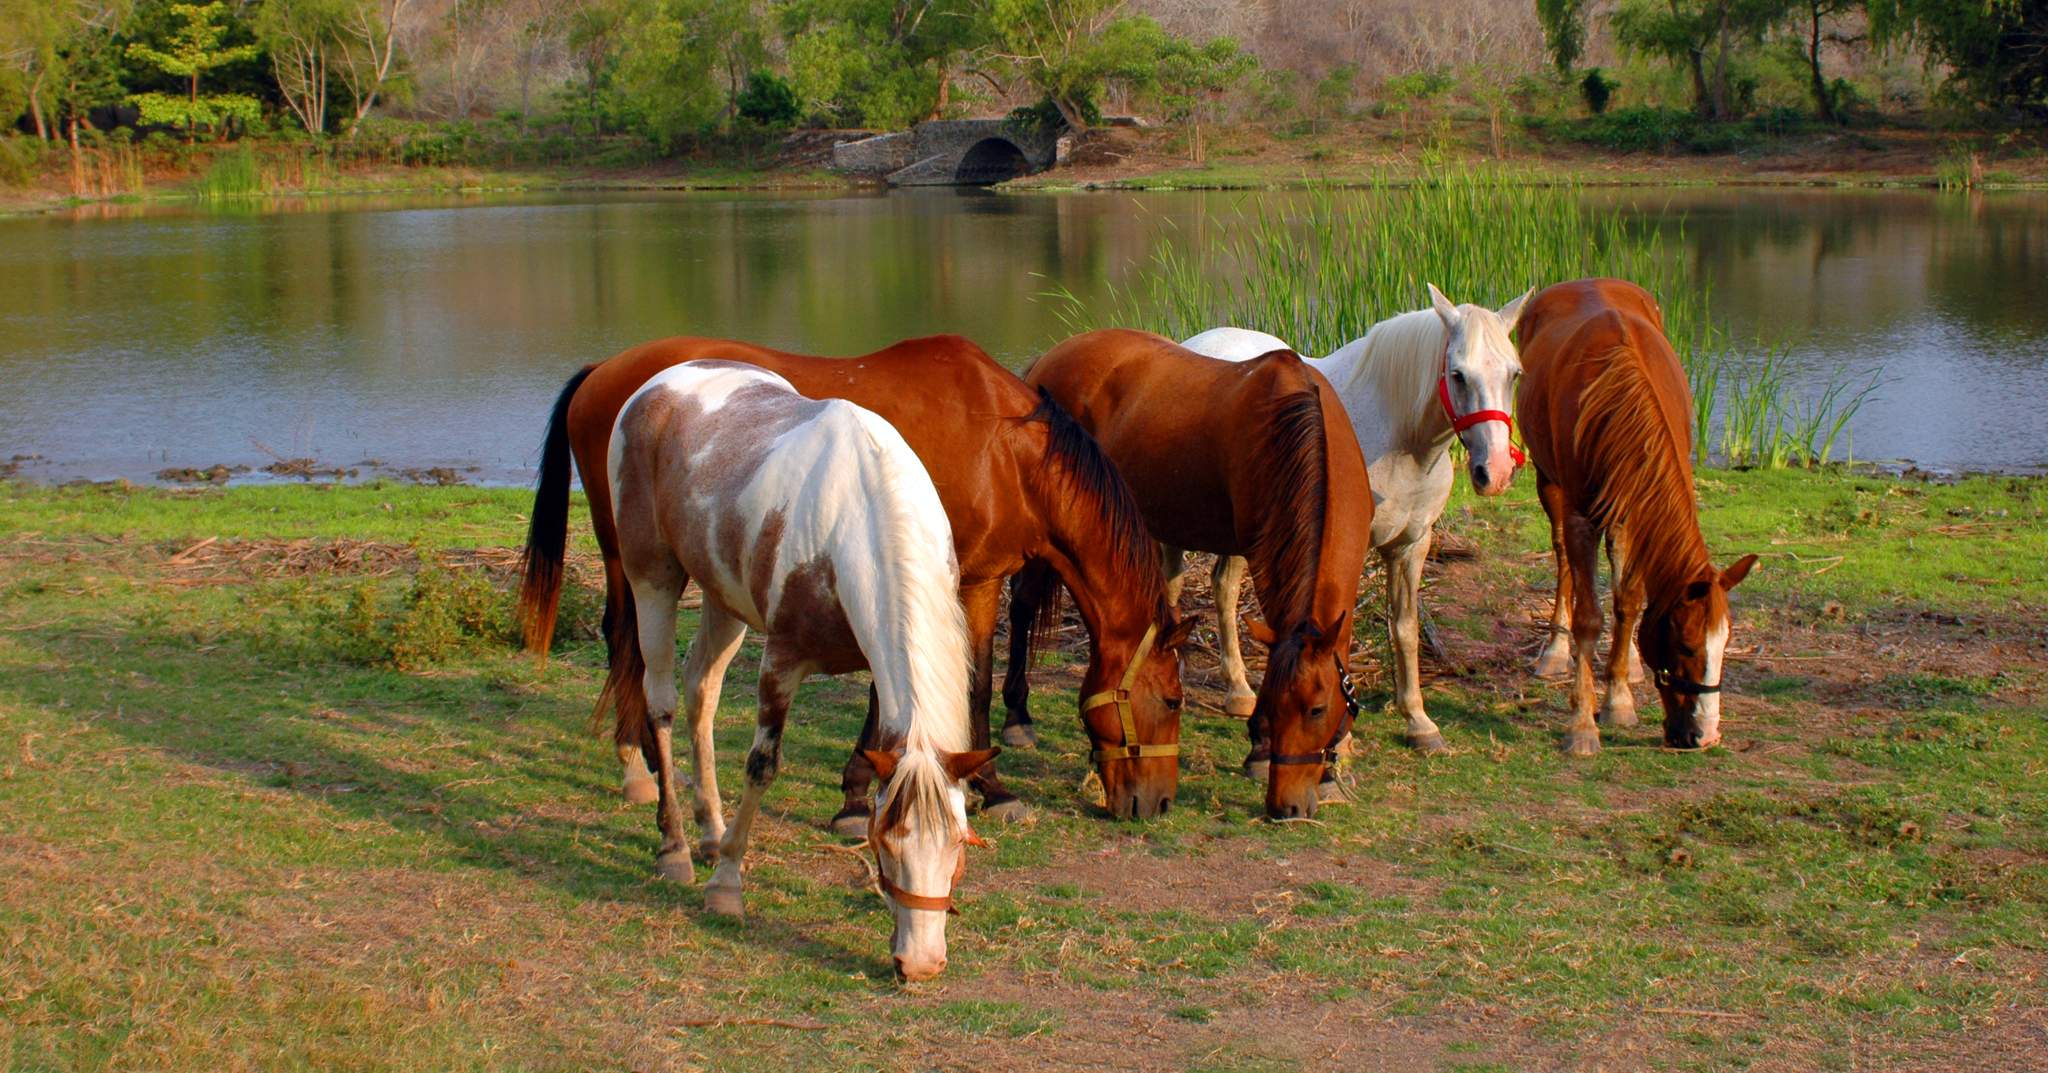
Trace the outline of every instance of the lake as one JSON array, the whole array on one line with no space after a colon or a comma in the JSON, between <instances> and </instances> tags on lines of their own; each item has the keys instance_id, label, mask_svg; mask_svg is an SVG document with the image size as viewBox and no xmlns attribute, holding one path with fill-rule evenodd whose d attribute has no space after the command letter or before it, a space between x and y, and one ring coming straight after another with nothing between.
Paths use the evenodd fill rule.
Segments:
<instances>
[{"instance_id":1,"label":"lake","mask_svg":"<svg viewBox=\"0 0 2048 1073\"><path fill-rule=\"evenodd\" d=\"M638 342L670 334L723 335L816 354L863 352L907 335L961 331L1017 369L1067 332L1043 293L1057 286L1097 305L1166 235L1180 242L1253 199L1301 195L1173 192L1005 195L943 191L800 196L735 193L363 198L268 203L260 212L111 206L0 222L0 458L32 454L20 472L36 480L148 478L166 466L255 465L301 455L365 470L450 466L476 481L529 480L549 403L570 371ZM1783 342L1796 385L1808 390L1834 373L1886 381L1852 426L1855 456L1956 469L2038 469L2048 464L2048 409L2036 397L2048 365L2048 195L1775 189L1631 188L1582 194L1639 215L1709 284L1712 309L1738 339Z\"/></svg>"}]
</instances>

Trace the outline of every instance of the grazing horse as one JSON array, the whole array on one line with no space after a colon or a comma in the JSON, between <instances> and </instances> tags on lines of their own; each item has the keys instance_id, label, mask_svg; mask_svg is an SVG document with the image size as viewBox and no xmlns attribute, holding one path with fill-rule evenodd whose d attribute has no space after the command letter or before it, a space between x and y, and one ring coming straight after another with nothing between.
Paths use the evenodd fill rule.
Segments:
<instances>
[{"instance_id":1,"label":"grazing horse","mask_svg":"<svg viewBox=\"0 0 2048 1073\"><path fill-rule=\"evenodd\" d=\"M1428 288L1434 307L1391 317L1323 359L1304 359L1336 387L1368 464L1372 491L1371 542L1385 565L1396 701L1405 720L1407 743L1426 754L1446 750L1441 731L1425 712L1419 673L1419 590L1432 532L1455 483L1449 448L1454 437L1466 446L1471 486L1482 496L1506 492L1521 456L1511 439L1512 421L1507 412L1521 368L1510 336L1527 292L1497 312L1477 305L1454 305L1432 284ZM1206 331L1181 344L1190 350L1223 360L1246 361L1288 345L1263 332L1226 327ZM1224 633L1223 661L1230 681L1229 714L1248 715L1252 699L1234 630ZM1219 616L1236 607L1246 564L1241 557L1219 558L1213 575Z\"/></svg>"},{"instance_id":2,"label":"grazing horse","mask_svg":"<svg viewBox=\"0 0 2048 1073\"><path fill-rule=\"evenodd\" d=\"M1328 381L1289 350L1239 364L1206 358L1154 334L1108 329L1072 337L1042 356L1026 374L1026 381L1045 388L1094 434L1127 479L1171 572L1177 574L1186 549L1247 557L1265 621L1250 624L1254 637L1270 647L1268 667L1251 714L1247 775L1267 777L1267 814L1281 818L1312 815L1331 752L1350 725L1346 664L1352 644L1352 619L1373 510L1367 470L1341 403ZM1234 616L1222 615L1223 628L1235 632ZM1013 660L1011 675L1025 673Z\"/></svg>"},{"instance_id":3,"label":"grazing horse","mask_svg":"<svg viewBox=\"0 0 2048 1073\"><path fill-rule=\"evenodd\" d=\"M1561 746L1571 755L1594 755L1600 748L1592 657L1603 624L1595 589L1598 548L1604 535L1612 568L1615 633L1609 652L1607 695L1599 720L1613 727L1638 723L1628 683L1631 640L1637 641L1664 705L1664 742L1673 748L1705 748L1718 742L1725 653L1731 626L1727 593L1749 573L1757 557L1748 554L1720 572L1714 568L1699 530L1690 462L1693 405L1685 374L1663 330L1662 312L1651 295L1625 280L1591 279L1553 285L1534 296L1521 312L1519 331L1525 376L1516 401L1529 456L1537 469L1537 493L1549 518L1558 579L1550 627L1556 645L1569 613L1573 718Z\"/></svg>"},{"instance_id":4,"label":"grazing horse","mask_svg":"<svg viewBox=\"0 0 2048 1073\"><path fill-rule=\"evenodd\" d=\"M895 910L894 961L904 978L930 978L945 967L945 915L970 842L962 780L992 757L994 750L968 751L967 637L949 526L930 477L894 427L847 401L809 401L772 373L744 364L708 361L677 365L649 379L622 407L608 443L608 485L622 569L634 596L664 838L657 866L672 879L693 877L673 775L672 728L679 700L675 672L676 610L683 588L693 577L704 595L700 624L685 657L683 680L694 767L695 811L706 855L718 861L704 898L713 912L737 915L742 911L742 863L761 798L778 773L784 724L793 694L806 676L871 668L880 707L875 764L887 777L873 839L881 888ZM717 786L712 730L723 673L750 627L766 634L755 739L746 759L746 787L730 829L724 825ZM608 689L631 689L615 665Z\"/></svg>"},{"instance_id":5,"label":"grazing horse","mask_svg":"<svg viewBox=\"0 0 2048 1073\"><path fill-rule=\"evenodd\" d=\"M957 549L974 666L970 703L976 748L987 746L993 636L1005 578L1028 566L1053 571L1074 595L1092 640L1081 696L1107 699L1082 711L1110 808L1118 817L1150 817L1165 809L1178 788L1179 650L1193 624L1175 621L1141 515L1121 477L1097 444L1055 401L1030 388L969 341L953 335L907 340L854 359L808 357L732 341L679 337L639 345L571 377L558 399L550 422L526 550L526 569L519 602L528 647L545 657L558 605L568 517L570 457L581 472L606 573L606 633L612 665L636 674L643 658L631 628L633 599L619 572L607 487L606 437L624 399L660 370L701 357L740 361L775 371L809 398L845 398L891 421L923 462L945 507ZM652 798L643 759L649 740L639 698L627 690L600 699L616 709L615 732L629 799ZM856 750L845 771L843 805L832 826L856 837L866 828L872 767ZM989 769L975 775L985 814L1015 818L1025 810ZM1004 735L1007 743L1030 744L1028 724Z\"/></svg>"}]
</instances>

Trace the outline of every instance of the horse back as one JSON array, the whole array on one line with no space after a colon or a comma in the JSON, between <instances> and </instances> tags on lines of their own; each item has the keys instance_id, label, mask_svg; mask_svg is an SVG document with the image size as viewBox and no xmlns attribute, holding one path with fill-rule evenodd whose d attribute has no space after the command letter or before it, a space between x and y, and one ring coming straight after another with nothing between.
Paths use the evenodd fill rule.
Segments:
<instances>
[{"instance_id":1,"label":"horse back","mask_svg":"<svg viewBox=\"0 0 2048 1073\"><path fill-rule=\"evenodd\" d=\"M1569 487L1578 485L1587 474L1576 443L1588 389L1615 361L1630 361L1651 389L1652 403L1674 442L1690 447L1692 399L1684 369L1663 331L1662 311L1650 294L1625 280L1589 279L1554 285L1532 297L1516 325L1524 376L1517 393L1517 421L1530 454L1544 475ZM1689 470L1689 450L1679 462Z\"/></svg>"}]
</instances>

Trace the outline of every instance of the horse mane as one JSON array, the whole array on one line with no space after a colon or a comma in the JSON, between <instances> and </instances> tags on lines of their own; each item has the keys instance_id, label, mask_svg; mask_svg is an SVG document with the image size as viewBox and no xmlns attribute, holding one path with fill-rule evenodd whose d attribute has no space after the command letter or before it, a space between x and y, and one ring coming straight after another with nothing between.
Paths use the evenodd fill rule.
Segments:
<instances>
[{"instance_id":1,"label":"horse mane","mask_svg":"<svg viewBox=\"0 0 2048 1073\"><path fill-rule=\"evenodd\" d=\"M1708 555L1699 529L1693 489L1685 461L1690 445L1676 440L1640 355L1632 345L1622 344L1592 355L1588 362L1597 370L1581 392L1573 447L1583 466L1599 480L1587 515L1601 528L1620 535L1628 571L1646 580L1644 591L1652 611L1666 606L1676 596L1677 584L1707 567Z\"/></svg>"},{"instance_id":2,"label":"horse mane","mask_svg":"<svg viewBox=\"0 0 2048 1073\"><path fill-rule=\"evenodd\" d=\"M1043 422L1047 429L1047 456L1054 460L1068 492L1093 504L1104 532L1095 535L1106 541L1113 560L1120 566L1126 583L1136 586L1136 595L1146 601L1164 591L1155 546L1129 485L1095 438L1042 386L1038 388L1039 403L1025 420Z\"/></svg>"},{"instance_id":3,"label":"horse mane","mask_svg":"<svg viewBox=\"0 0 2048 1073\"><path fill-rule=\"evenodd\" d=\"M930 751L909 750L900 762L895 774L895 791L880 812L871 822L871 837L915 823L918 830L948 830L955 821L946 793L951 785L951 780L937 754Z\"/></svg>"},{"instance_id":4,"label":"horse mane","mask_svg":"<svg viewBox=\"0 0 2048 1073\"><path fill-rule=\"evenodd\" d=\"M1351 358L1344 388L1367 379L1377 389L1368 395L1389 401L1388 411L1409 422L1439 412L1435 395L1447 340L1443 320L1430 308L1400 314L1375 323L1364 336L1331 355L1324 363L1326 373L1331 363ZM1413 431L1405 426L1401 433Z\"/></svg>"},{"instance_id":5,"label":"horse mane","mask_svg":"<svg viewBox=\"0 0 2048 1073\"><path fill-rule=\"evenodd\" d=\"M1328 507L1328 470L1324 416L1321 395L1314 381L1308 380L1300 387L1271 395L1261 422L1267 433L1263 451L1267 469L1250 493L1261 528L1247 547L1248 558L1270 588L1261 591L1261 603L1274 627L1306 621L1311 617ZM1308 368L1291 352L1284 352L1300 372ZM1272 592L1273 604L1266 605L1266 592Z\"/></svg>"}]
</instances>

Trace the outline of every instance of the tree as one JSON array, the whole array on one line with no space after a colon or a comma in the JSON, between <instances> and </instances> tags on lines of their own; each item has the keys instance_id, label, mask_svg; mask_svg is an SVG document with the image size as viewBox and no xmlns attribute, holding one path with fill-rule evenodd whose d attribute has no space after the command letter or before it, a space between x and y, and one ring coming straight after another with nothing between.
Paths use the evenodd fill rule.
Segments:
<instances>
[{"instance_id":1,"label":"tree","mask_svg":"<svg viewBox=\"0 0 2048 1073\"><path fill-rule=\"evenodd\" d=\"M951 82L970 56L994 40L987 0L793 0L780 6L779 17L791 82L805 109L830 113L849 122L897 127L940 115L949 103ZM985 72L973 68L966 72L987 77Z\"/></svg>"},{"instance_id":2,"label":"tree","mask_svg":"<svg viewBox=\"0 0 2048 1073\"><path fill-rule=\"evenodd\" d=\"M1873 37L1882 42L1912 40L1926 48L1930 60L1949 68L1948 87L1959 97L1994 107L2048 112L2048 0L1868 0Z\"/></svg>"},{"instance_id":3,"label":"tree","mask_svg":"<svg viewBox=\"0 0 2048 1073\"><path fill-rule=\"evenodd\" d=\"M1143 84L1154 76L1157 59L1156 48L1148 47L1158 32L1152 20L1120 15L1124 0L993 0L991 11L995 38L991 57L1014 67L1030 84L1045 94L1071 129L1084 131L1096 96L1111 81Z\"/></svg>"},{"instance_id":4,"label":"tree","mask_svg":"<svg viewBox=\"0 0 2048 1073\"><path fill-rule=\"evenodd\" d=\"M353 112L343 137L353 138L364 119L377 102L392 74L397 51L396 28L411 0L342 0L339 6L332 56L332 70L349 96Z\"/></svg>"},{"instance_id":5,"label":"tree","mask_svg":"<svg viewBox=\"0 0 2048 1073\"><path fill-rule=\"evenodd\" d=\"M1801 53L1809 75L1809 87L1817 117L1826 122L1841 122L1841 115L1834 93L1830 91L1821 67L1821 49L1828 36L1824 31L1825 21L1845 14L1861 5L1862 0L1796 0L1789 12L1799 36Z\"/></svg>"},{"instance_id":6,"label":"tree","mask_svg":"<svg viewBox=\"0 0 2048 1073\"><path fill-rule=\"evenodd\" d=\"M1536 0L1536 10L1543 27L1546 45L1557 71L1562 75L1569 75L1583 54L1586 31L1586 11L1589 0Z\"/></svg>"},{"instance_id":7,"label":"tree","mask_svg":"<svg viewBox=\"0 0 2048 1073\"><path fill-rule=\"evenodd\" d=\"M1704 118L1719 120L1733 118L1737 110L1732 78L1740 49L1760 43L1764 33L1783 18L1789 0L1625 0L1610 20L1617 39L1625 47L1685 65L1692 79L1695 111Z\"/></svg>"},{"instance_id":8,"label":"tree","mask_svg":"<svg viewBox=\"0 0 2048 1073\"><path fill-rule=\"evenodd\" d=\"M218 0L205 4L179 3L171 5L172 16L181 22L161 48L144 42L131 42L126 51L127 57L147 64L171 76L187 80L187 94L182 98L156 91L134 94L127 98L140 109L143 122L184 127L189 144L197 127L221 128L228 120L253 121L261 117L261 105L255 98L243 94L199 92L202 76L221 67L253 59L259 51L256 45L223 46L222 41L228 31L226 5Z\"/></svg>"},{"instance_id":9,"label":"tree","mask_svg":"<svg viewBox=\"0 0 2048 1073\"><path fill-rule=\"evenodd\" d=\"M341 34L345 10L341 0L268 0L257 14L254 24L258 39L268 53L280 95L306 131L318 135L326 129L332 53Z\"/></svg>"},{"instance_id":10,"label":"tree","mask_svg":"<svg viewBox=\"0 0 2048 1073\"><path fill-rule=\"evenodd\" d=\"M1167 36L1149 18L1144 20L1154 38L1145 43L1157 56L1153 80L1170 117L1184 121L1190 128L1190 157L1195 164L1206 161L1201 128L1204 106L1257 68L1257 59L1242 51L1236 40L1220 36L1200 45Z\"/></svg>"}]
</instances>

